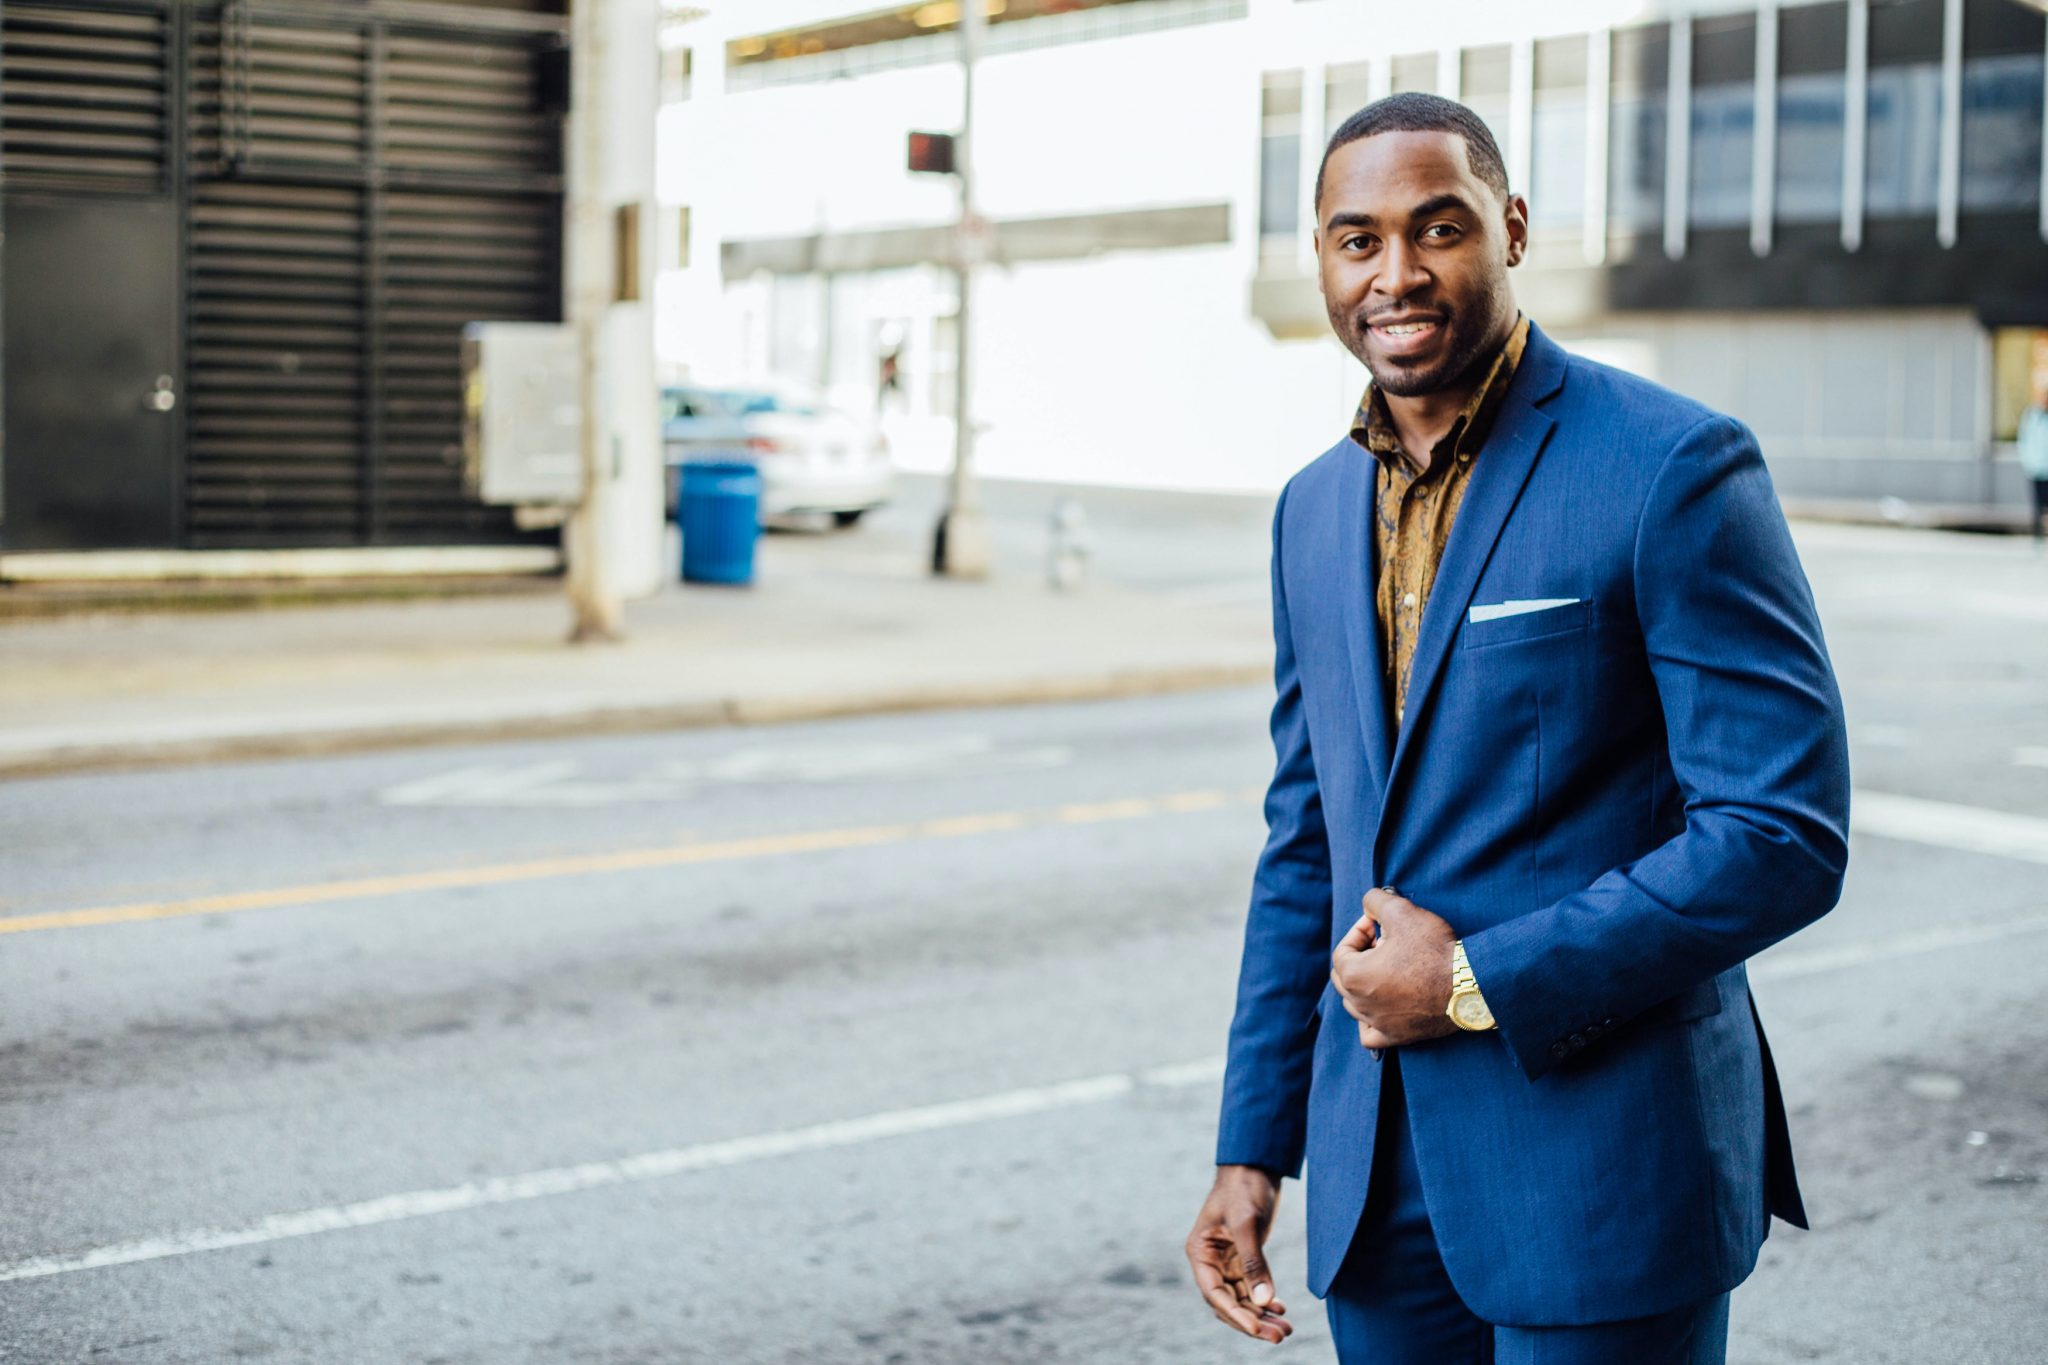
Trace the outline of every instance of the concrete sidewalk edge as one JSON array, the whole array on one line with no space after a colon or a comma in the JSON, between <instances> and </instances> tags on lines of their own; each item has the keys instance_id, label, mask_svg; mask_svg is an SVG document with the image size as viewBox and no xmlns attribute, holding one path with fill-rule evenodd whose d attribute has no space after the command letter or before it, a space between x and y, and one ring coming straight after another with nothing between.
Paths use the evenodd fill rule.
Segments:
<instances>
[{"instance_id":1,"label":"concrete sidewalk edge","mask_svg":"<svg viewBox=\"0 0 2048 1365\"><path fill-rule=\"evenodd\" d=\"M767 725L875 714L1104 700L1225 688L1266 682L1272 673L1269 664L1205 665L999 681L978 681L862 692L783 697L701 699L654 705L594 706L571 712L552 710L475 719L454 715L433 721L261 731L225 735L181 736L169 730L161 739L62 744L0 755L0 781L88 772L319 756L409 748L746 725Z\"/></svg>"}]
</instances>

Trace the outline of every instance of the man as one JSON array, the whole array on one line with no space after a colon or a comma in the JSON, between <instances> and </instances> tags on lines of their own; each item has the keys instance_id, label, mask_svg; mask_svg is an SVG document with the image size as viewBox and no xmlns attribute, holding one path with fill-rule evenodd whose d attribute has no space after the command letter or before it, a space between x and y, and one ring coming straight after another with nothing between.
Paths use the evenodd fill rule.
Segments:
<instances>
[{"instance_id":1,"label":"man","mask_svg":"<svg viewBox=\"0 0 2048 1365\"><path fill-rule=\"evenodd\" d=\"M2032 390L2029 403L2023 410L2018 423L2017 442L2018 456L2022 471L2031 484L2032 502L2031 533L2037 550L2041 547L2048 532L2048 344L2036 341L2037 368L2032 377Z\"/></svg>"},{"instance_id":2,"label":"man","mask_svg":"<svg viewBox=\"0 0 2048 1365\"><path fill-rule=\"evenodd\" d=\"M1451 100L1403 93L1363 109L1333 135L1316 188L1315 258L1332 328L1373 377L1353 432L1291 480L1275 513L1276 755L1230 1039L1214 1186L1187 1244L1197 1283L1219 1319L1272 1343L1292 1331L1261 1251L1283 1179L1308 1164L1308 1287L1325 1298L1341 1361L1380 1365L1650 1365L1723 1359L1728 1292L1752 1270L1772 1213L1803 1225L1782 1106L1742 963L1834 905L1846 862L1848 776L1842 711L1812 601L1753 437L1737 423L1643 381L1568 355L1518 314L1506 275L1527 250L1527 212L1483 123Z\"/></svg>"}]
</instances>

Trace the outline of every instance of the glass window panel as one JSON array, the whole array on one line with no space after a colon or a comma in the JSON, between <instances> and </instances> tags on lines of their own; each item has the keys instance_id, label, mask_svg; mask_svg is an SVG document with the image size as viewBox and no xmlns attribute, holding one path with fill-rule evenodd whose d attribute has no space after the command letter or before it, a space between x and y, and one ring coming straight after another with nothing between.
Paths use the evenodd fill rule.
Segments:
<instances>
[{"instance_id":1,"label":"glass window panel","mask_svg":"<svg viewBox=\"0 0 2048 1365\"><path fill-rule=\"evenodd\" d=\"M2038 203L2042 154L2043 58L2038 54L1975 58L1964 63L1962 105L1962 202L1966 208L1981 210L2031 209Z\"/></svg>"},{"instance_id":2,"label":"glass window panel","mask_svg":"<svg viewBox=\"0 0 2048 1365\"><path fill-rule=\"evenodd\" d=\"M1298 134L1268 134L1262 139L1259 225L1261 236L1292 235L1299 224L1300 177L1300 138Z\"/></svg>"},{"instance_id":3,"label":"glass window panel","mask_svg":"<svg viewBox=\"0 0 2048 1365\"><path fill-rule=\"evenodd\" d=\"M1660 230L1663 220L1666 136L1666 89L1668 78L1668 27L1660 25L1616 31L1612 36L1609 142L1609 206L1612 225L1624 231L1648 236Z\"/></svg>"},{"instance_id":4,"label":"glass window panel","mask_svg":"<svg viewBox=\"0 0 2048 1365\"><path fill-rule=\"evenodd\" d=\"M1437 57L1435 53L1399 55L1393 59L1391 74L1391 90L1396 93L1411 91L1436 93Z\"/></svg>"},{"instance_id":5,"label":"glass window panel","mask_svg":"<svg viewBox=\"0 0 2048 1365\"><path fill-rule=\"evenodd\" d=\"M1777 220L1787 223L1818 223L1839 221L1845 136L1846 77L1841 71L1782 77L1779 86L1775 192Z\"/></svg>"},{"instance_id":6,"label":"glass window panel","mask_svg":"<svg viewBox=\"0 0 2048 1365\"><path fill-rule=\"evenodd\" d=\"M1502 44L1466 50L1461 57L1460 100L1481 117L1505 156L1509 108L1510 52L1508 45Z\"/></svg>"},{"instance_id":7,"label":"glass window panel","mask_svg":"<svg viewBox=\"0 0 2048 1365\"><path fill-rule=\"evenodd\" d=\"M1701 227L1727 227L1749 222L1754 126L1754 86L1748 82L1697 87L1692 93L1691 126L1691 161L1689 223Z\"/></svg>"},{"instance_id":8,"label":"glass window panel","mask_svg":"<svg viewBox=\"0 0 2048 1365\"><path fill-rule=\"evenodd\" d=\"M1534 226L1559 229L1574 228L1582 223L1586 182L1585 145L1587 122L1586 104L1581 91L1571 95L1553 95L1540 98L1533 111L1529 198L1531 218Z\"/></svg>"},{"instance_id":9,"label":"glass window panel","mask_svg":"<svg viewBox=\"0 0 2048 1365\"><path fill-rule=\"evenodd\" d=\"M1333 135L1345 120L1365 106L1370 100L1370 72L1368 62L1331 65L1326 71L1325 102L1325 139Z\"/></svg>"},{"instance_id":10,"label":"glass window panel","mask_svg":"<svg viewBox=\"0 0 2048 1365\"><path fill-rule=\"evenodd\" d=\"M1586 38L1579 36L1539 41L1534 48L1530 183L1527 187L1532 224L1547 229L1572 229L1582 224L1586 175L1585 140L1587 127Z\"/></svg>"},{"instance_id":11,"label":"glass window panel","mask_svg":"<svg viewBox=\"0 0 2048 1365\"><path fill-rule=\"evenodd\" d=\"M1874 68L1869 75L1867 184L1866 205L1872 217L1930 216L1936 207L1938 188L1940 72L1935 62Z\"/></svg>"}]
</instances>

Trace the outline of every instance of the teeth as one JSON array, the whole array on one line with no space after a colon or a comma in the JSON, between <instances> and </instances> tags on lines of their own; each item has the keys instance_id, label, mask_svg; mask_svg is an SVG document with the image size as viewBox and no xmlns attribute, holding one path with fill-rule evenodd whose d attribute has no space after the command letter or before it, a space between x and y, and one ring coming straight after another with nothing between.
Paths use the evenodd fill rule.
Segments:
<instances>
[{"instance_id":1,"label":"teeth","mask_svg":"<svg viewBox=\"0 0 2048 1365\"><path fill-rule=\"evenodd\" d=\"M1408 335L1426 330L1434 324L1426 323L1391 324L1382 329L1391 335Z\"/></svg>"}]
</instances>

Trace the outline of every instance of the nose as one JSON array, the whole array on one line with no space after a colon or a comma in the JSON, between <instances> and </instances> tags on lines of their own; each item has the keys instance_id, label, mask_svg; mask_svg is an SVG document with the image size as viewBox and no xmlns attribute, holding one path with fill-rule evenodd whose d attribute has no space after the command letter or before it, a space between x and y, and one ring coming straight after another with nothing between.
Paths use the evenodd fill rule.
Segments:
<instances>
[{"instance_id":1,"label":"nose","mask_svg":"<svg viewBox=\"0 0 2048 1365\"><path fill-rule=\"evenodd\" d=\"M1420 253L1412 243L1400 238L1389 240L1383 250L1379 278L1376 282L1377 291L1394 300L1403 299L1427 286L1430 277L1424 268Z\"/></svg>"}]
</instances>

